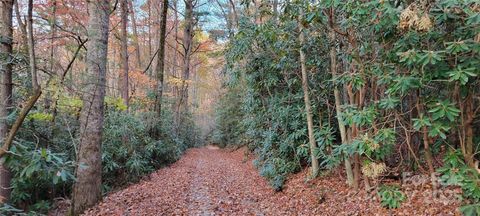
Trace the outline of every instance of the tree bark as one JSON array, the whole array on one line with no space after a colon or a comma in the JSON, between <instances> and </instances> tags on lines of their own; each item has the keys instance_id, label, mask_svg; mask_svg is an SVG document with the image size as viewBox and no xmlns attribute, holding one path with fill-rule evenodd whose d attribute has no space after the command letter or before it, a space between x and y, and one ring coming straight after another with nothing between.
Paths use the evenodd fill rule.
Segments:
<instances>
[{"instance_id":1,"label":"tree bark","mask_svg":"<svg viewBox=\"0 0 480 216\"><path fill-rule=\"evenodd\" d=\"M57 1L55 0L51 0L52 4L52 18L50 22L50 26L51 30L50 35L50 58L49 62L50 66L49 65L50 72L53 72L54 71L55 53L56 50L54 45L56 33L56 15Z\"/></svg>"},{"instance_id":2,"label":"tree bark","mask_svg":"<svg viewBox=\"0 0 480 216\"><path fill-rule=\"evenodd\" d=\"M178 75L178 67L179 43L175 43L174 49L173 52L172 69L171 74L176 77L180 77ZM178 32L179 28L178 21L178 0L173 0L174 18L174 33L175 41L178 41ZM178 87L178 85L174 85L172 90L174 95L174 96L178 97L179 92Z\"/></svg>"},{"instance_id":3,"label":"tree bark","mask_svg":"<svg viewBox=\"0 0 480 216\"><path fill-rule=\"evenodd\" d=\"M188 100L188 85L185 85L186 81L189 79L190 75L190 66L192 46L193 32L193 18L194 20L193 13L193 0L186 0L185 3L185 24L183 36L184 57L183 62L183 73L182 73L184 85L184 98L187 102Z\"/></svg>"},{"instance_id":4,"label":"tree bark","mask_svg":"<svg viewBox=\"0 0 480 216\"><path fill-rule=\"evenodd\" d=\"M0 149L0 158L4 158L2 157L9 151L12 144L15 136L18 131L20 128L29 112L33 107L41 95L42 92L41 92L40 88L36 88L33 94L25 104L19 114L19 115L12 126L7 135L1 148Z\"/></svg>"},{"instance_id":5,"label":"tree bark","mask_svg":"<svg viewBox=\"0 0 480 216\"><path fill-rule=\"evenodd\" d=\"M233 15L233 22L235 26L233 27L238 27L238 16L236 6L234 0L229 0L230 6L232 7Z\"/></svg>"},{"instance_id":6,"label":"tree bark","mask_svg":"<svg viewBox=\"0 0 480 216\"><path fill-rule=\"evenodd\" d=\"M425 125L422 128L422 134L424 149L425 159L428 167L432 185L433 193L434 197L436 194L437 190L437 182L435 174L435 170L433 164L433 157L430 148L430 140L428 136L428 129ZM421 91L417 90L417 96L416 107L419 114L424 114L424 107L423 103L420 99L420 92ZM428 116L424 115L423 118L428 118Z\"/></svg>"},{"instance_id":7,"label":"tree bark","mask_svg":"<svg viewBox=\"0 0 480 216\"><path fill-rule=\"evenodd\" d=\"M0 9L0 20L1 18L0 27L0 142L4 141L7 135L9 128L7 117L12 107L12 86L13 88L12 79L12 53L13 31L12 27L13 5L14 0L6 0L1 2ZM3 203L9 199L11 190L10 189L11 173L5 165L4 163L4 159L0 159L0 203Z\"/></svg>"},{"instance_id":8,"label":"tree bark","mask_svg":"<svg viewBox=\"0 0 480 216\"><path fill-rule=\"evenodd\" d=\"M80 116L80 132L79 136L80 140L77 158L76 179L73 189L71 213L74 215L79 215L86 209L92 206L101 199L102 166L101 155L101 148L104 114L104 104L106 77L106 69L108 42L110 5L108 0L88 1L89 17L87 31L89 40L87 43L87 69L84 86L85 91L82 98L83 102L83 107Z\"/></svg>"},{"instance_id":9,"label":"tree bark","mask_svg":"<svg viewBox=\"0 0 480 216\"><path fill-rule=\"evenodd\" d=\"M161 111L163 92L164 77L165 65L165 52L166 30L166 26L168 10L168 0L163 0L162 10L160 24L159 47L158 55L157 59L156 88L157 86L156 105L155 110L159 118L161 115Z\"/></svg>"},{"instance_id":10,"label":"tree bark","mask_svg":"<svg viewBox=\"0 0 480 216\"><path fill-rule=\"evenodd\" d=\"M50 21L49 19L50 25L50 52L49 67L49 71L53 74L57 75L58 76L57 72L55 69L55 60L56 48L55 44L56 30L56 16L57 4L57 0L50 0L52 9L51 14L52 12L52 17ZM47 94L44 98L44 107L46 110L50 109L51 103L51 99L50 90L45 93ZM48 86L51 80L50 78L48 82L47 81L47 86ZM53 113L56 110L52 110L52 115ZM52 123L54 122L53 120Z\"/></svg>"},{"instance_id":11,"label":"tree bark","mask_svg":"<svg viewBox=\"0 0 480 216\"><path fill-rule=\"evenodd\" d=\"M120 59L121 69L119 82L119 86L120 94L124 103L128 108L129 104L129 78L128 74L129 70L128 59L128 42L127 38L128 12L128 0L120 0L121 16L121 33L120 37L121 43Z\"/></svg>"},{"instance_id":12,"label":"tree bark","mask_svg":"<svg viewBox=\"0 0 480 216\"><path fill-rule=\"evenodd\" d=\"M330 29L329 34L331 42L330 53L330 58L331 62L330 62L332 78L335 82L338 76L337 74L336 51L335 41L336 39L336 34L334 30L335 26L334 14L334 10L332 7L330 10L330 15L329 19ZM337 85L334 85L334 92L335 104L336 116L341 137L341 141L343 144L347 143L347 138L346 129L342 119L341 100L340 93ZM349 156L345 156L344 160L345 168L347 176L347 181L350 187L354 185L354 180L352 167L351 162Z\"/></svg>"},{"instance_id":13,"label":"tree bark","mask_svg":"<svg viewBox=\"0 0 480 216\"><path fill-rule=\"evenodd\" d=\"M15 12L17 21L20 29L22 41L23 46L21 46L21 49L25 52L27 52L28 47L27 32L27 28L21 17L21 15L19 7L18 0L15 0L14 3Z\"/></svg>"},{"instance_id":14,"label":"tree bark","mask_svg":"<svg viewBox=\"0 0 480 216\"><path fill-rule=\"evenodd\" d=\"M130 10L130 17L132 25L133 35L132 42L135 49L137 59L136 60L136 64L137 68L143 68L143 62L141 56L139 41L139 38L137 28L135 13L135 9L133 5L132 1L128 1Z\"/></svg>"},{"instance_id":15,"label":"tree bark","mask_svg":"<svg viewBox=\"0 0 480 216\"><path fill-rule=\"evenodd\" d=\"M148 16L148 23L148 52L150 59L153 58L152 47L152 35L151 28L152 30L151 23L152 18L151 9L151 0L147 0L147 4L148 10L147 12ZM150 74L149 72L148 74Z\"/></svg>"},{"instance_id":16,"label":"tree bark","mask_svg":"<svg viewBox=\"0 0 480 216\"><path fill-rule=\"evenodd\" d=\"M317 177L319 170L319 162L314 153L314 151L317 147L314 135L313 126L313 117L311 109L311 102L309 96L308 77L306 67L306 59L305 54L303 50L303 46L305 43L305 38L303 30L303 26L302 22L304 14L303 15L303 10L301 7L300 11L299 24L299 28L300 36L299 34L300 46L300 60L301 68L302 82L302 86L304 97L305 109L307 120L308 138L309 136L310 153L311 157L312 169L311 177Z\"/></svg>"},{"instance_id":17,"label":"tree bark","mask_svg":"<svg viewBox=\"0 0 480 216\"><path fill-rule=\"evenodd\" d=\"M2 175L2 189L8 188L10 184L11 177L7 170L3 165L4 160L3 157L9 150L13 142L15 136L29 112L31 110L42 93L39 85L37 79L36 65L34 49L33 28L33 21L32 17L33 13L33 0L29 0L28 5L28 15L27 19L28 33L28 46L30 67L33 90L33 94L26 104L22 109L18 117L12 127L8 132L4 140L2 137L3 144L0 150L0 158L2 166L1 169L2 174L5 172L5 178L4 180ZM10 65L10 84L11 82L11 67L10 62L6 62L6 65ZM1 197L8 197L10 192L8 190L6 195ZM11 86L10 88L10 97L11 95ZM7 57L8 61L10 61L9 57ZM10 16L10 23L11 21L11 14ZM0 198L3 201L4 200Z\"/></svg>"},{"instance_id":18,"label":"tree bark","mask_svg":"<svg viewBox=\"0 0 480 216\"><path fill-rule=\"evenodd\" d=\"M473 126L473 122L475 118L474 103L474 99L472 90L469 90L469 92L465 100L465 119L464 123L465 137L465 158L466 162L469 166L473 168L478 169L479 168L475 166L474 157L475 152L474 149L474 143L473 139L475 135L474 136Z\"/></svg>"},{"instance_id":19,"label":"tree bark","mask_svg":"<svg viewBox=\"0 0 480 216\"><path fill-rule=\"evenodd\" d=\"M273 13L273 17L276 23L278 19L278 0L273 0L272 9Z\"/></svg>"},{"instance_id":20,"label":"tree bark","mask_svg":"<svg viewBox=\"0 0 480 216\"><path fill-rule=\"evenodd\" d=\"M183 44L184 53L183 58L182 81L181 94L179 100L178 108L182 107L184 112L188 110L188 90L189 88L188 81L190 78L190 67L192 47L193 34L194 22L193 9L194 7L193 0L185 0L185 16L184 20L185 20L183 36ZM176 114L179 115L179 113Z\"/></svg>"},{"instance_id":21,"label":"tree bark","mask_svg":"<svg viewBox=\"0 0 480 216\"><path fill-rule=\"evenodd\" d=\"M35 53L34 43L33 32L33 0L29 0L28 3L27 25L28 33L28 42L29 58L30 72L31 70L32 86L34 91L36 91L40 88L37 77Z\"/></svg>"}]
</instances>

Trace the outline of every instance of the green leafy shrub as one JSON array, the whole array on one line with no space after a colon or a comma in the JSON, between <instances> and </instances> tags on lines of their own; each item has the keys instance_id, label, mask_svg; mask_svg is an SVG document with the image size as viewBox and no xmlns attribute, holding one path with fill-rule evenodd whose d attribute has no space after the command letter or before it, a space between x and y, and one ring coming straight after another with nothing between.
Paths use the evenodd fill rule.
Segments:
<instances>
[{"instance_id":1,"label":"green leafy shrub","mask_svg":"<svg viewBox=\"0 0 480 216\"><path fill-rule=\"evenodd\" d=\"M6 162L13 174L12 182L11 183L12 187L11 202L14 203L32 204L32 210L44 213L48 212L49 205L48 201L55 192L56 188L60 189L65 187L69 187L74 181L74 177L73 173L75 166L73 162L68 158L66 154L52 152L51 149L43 148L39 148L32 143L25 141L14 144L11 150L12 154L8 156Z\"/></svg>"},{"instance_id":2,"label":"green leafy shrub","mask_svg":"<svg viewBox=\"0 0 480 216\"><path fill-rule=\"evenodd\" d=\"M480 215L480 203L475 203L477 204L472 204L461 206L459 209L462 214L466 216L476 216Z\"/></svg>"},{"instance_id":3,"label":"green leafy shrub","mask_svg":"<svg viewBox=\"0 0 480 216\"><path fill-rule=\"evenodd\" d=\"M60 108L54 122L51 114L37 110L33 110L19 131L6 162L12 173L12 193L8 204L0 207L0 214L46 214L55 197L65 196L71 193L71 189L74 182L75 156L78 141L77 136L79 129L78 112L77 107L73 110L65 110L61 107L69 101L61 99L59 104ZM164 111L162 121L158 120L153 112L126 112L120 100L111 98L106 101L106 110L102 145L103 185L104 192L114 189L139 180L141 176L145 175L161 167L177 161L187 148L194 146L198 143L198 130L189 118L179 127L186 127L174 134L173 119L170 111ZM158 136L152 136L152 131L159 131ZM16 112L13 112L11 120L15 118ZM19 205L26 209L16 209Z\"/></svg>"},{"instance_id":4,"label":"green leafy shrub","mask_svg":"<svg viewBox=\"0 0 480 216\"><path fill-rule=\"evenodd\" d=\"M444 165L437 170L441 175L440 180L442 184L447 185L452 185L461 187L463 192L462 196L465 200L465 205L459 209L466 215L479 215L475 213L480 212L480 175L478 171L466 165L463 159L462 152L458 151L452 151L445 155L444 160Z\"/></svg>"},{"instance_id":5,"label":"green leafy shrub","mask_svg":"<svg viewBox=\"0 0 480 216\"><path fill-rule=\"evenodd\" d=\"M383 185L379 188L378 192L378 196L380 197L381 204L383 207L390 208L398 208L402 205L400 204L405 201L407 197L405 195L400 189L398 186L394 185Z\"/></svg>"},{"instance_id":6,"label":"green leafy shrub","mask_svg":"<svg viewBox=\"0 0 480 216\"><path fill-rule=\"evenodd\" d=\"M133 113L115 109L109 111L106 116L104 126L104 133L102 146L103 175L105 188L109 188L116 186L120 186L130 182L135 182L142 176L151 172L165 165L176 161L184 150L188 148L188 142L183 137L168 135L170 128L165 128L161 127L154 130L160 130L161 140L155 140L150 134L152 127L158 127L150 125L148 121L142 121L152 114L148 113Z\"/></svg>"}]
</instances>

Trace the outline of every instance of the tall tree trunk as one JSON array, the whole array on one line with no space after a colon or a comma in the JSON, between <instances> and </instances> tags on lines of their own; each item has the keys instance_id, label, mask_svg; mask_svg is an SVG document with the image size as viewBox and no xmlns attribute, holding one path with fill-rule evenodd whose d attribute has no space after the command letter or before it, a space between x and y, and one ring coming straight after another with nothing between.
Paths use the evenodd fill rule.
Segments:
<instances>
[{"instance_id":1,"label":"tall tree trunk","mask_svg":"<svg viewBox=\"0 0 480 216\"><path fill-rule=\"evenodd\" d=\"M156 101L156 105L155 109L157 113L157 116L160 117L161 115L161 106L163 94L164 75L165 67L165 52L166 30L166 26L168 10L168 0L163 0L162 10L160 24L159 47L157 61L156 83L157 89Z\"/></svg>"},{"instance_id":2,"label":"tall tree trunk","mask_svg":"<svg viewBox=\"0 0 480 216\"><path fill-rule=\"evenodd\" d=\"M52 17L50 21L50 26L51 30L50 35L50 55L49 66L50 72L53 72L54 71L55 53L56 50L54 45L56 33L56 15L57 1L55 0L51 0L52 12Z\"/></svg>"},{"instance_id":3,"label":"tall tree trunk","mask_svg":"<svg viewBox=\"0 0 480 216\"><path fill-rule=\"evenodd\" d=\"M121 43L120 59L121 69L119 82L119 86L120 94L124 103L128 108L129 104L129 78L128 73L129 69L128 60L128 42L127 37L128 31L127 33L128 17L128 0L120 0L121 16L121 33L120 37Z\"/></svg>"},{"instance_id":4,"label":"tall tree trunk","mask_svg":"<svg viewBox=\"0 0 480 216\"><path fill-rule=\"evenodd\" d=\"M230 5L232 9L233 15L233 21L232 21L234 25L234 27L238 27L238 15L235 2L233 1L235 0L229 0Z\"/></svg>"},{"instance_id":5,"label":"tall tree trunk","mask_svg":"<svg viewBox=\"0 0 480 216\"><path fill-rule=\"evenodd\" d=\"M135 49L137 59L136 60L136 64L137 68L143 68L143 62L141 56L139 41L139 38L137 28L135 13L135 9L133 5L132 1L128 1L130 10L130 17L132 25L133 35L132 42Z\"/></svg>"},{"instance_id":6,"label":"tall tree trunk","mask_svg":"<svg viewBox=\"0 0 480 216\"><path fill-rule=\"evenodd\" d=\"M148 52L150 59L153 58L152 47L152 35L151 28L152 30L151 23L152 18L151 11L151 1L153 0L147 0L147 5L148 9L147 13L148 15L148 22L147 20L148 26Z\"/></svg>"},{"instance_id":7,"label":"tall tree trunk","mask_svg":"<svg viewBox=\"0 0 480 216\"><path fill-rule=\"evenodd\" d=\"M19 7L18 0L16 0L15 2L14 0L14 5L17 22L19 26L21 32L22 44L21 48L26 54L28 47L27 32L26 30L27 28L25 24L22 19Z\"/></svg>"},{"instance_id":8,"label":"tall tree trunk","mask_svg":"<svg viewBox=\"0 0 480 216\"><path fill-rule=\"evenodd\" d=\"M57 0L50 0L52 9L51 14L52 17L50 21L49 19L50 25L50 50L49 67L49 71L53 74L58 75L56 70L55 69L55 60L56 48L54 42L55 44L56 30L56 16L57 4ZM44 107L46 110L50 109L51 103L51 98L50 91L46 91L47 95L44 98ZM55 117L55 114L56 110L51 110ZM51 79L50 79L47 84L47 85L50 83Z\"/></svg>"},{"instance_id":9,"label":"tall tree trunk","mask_svg":"<svg viewBox=\"0 0 480 216\"><path fill-rule=\"evenodd\" d=\"M1 40L0 45L0 141L3 142L7 135L9 128L7 117L12 107L12 86L13 88L12 79L12 53L13 31L12 27L13 5L13 0L6 0L1 2L0 9L0 36ZM11 173L5 165L4 162L4 158L0 158L0 203L6 202L10 197L10 189Z\"/></svg>"},{"instance_id":10,"label":"tall tree trunk","mask_svg":"<svg viewBox=\"0 0 480 216\"><path fill-rule=\"evenodd\" d=\"M273 0L272 9L273 13L273 17L275 21L275 23L278 19L278 0Z\"/></svg>"},{"instance_id":11,"label":"tall tree trunk","mask_svg":"<svg viewBox=\"0 0 480 216\"><path fill-rule=\"evenodd\" d=\"M104 105L106 74L110 7L109 0L88 1L89 17L87 30L89 40L87 43L87 70L86 74L83 98L83 107L80 116L80 139L77 160L77 164L82 164L76 168L76 182L73 188L72 203L71 214L78 215L88 208L92 206L101 199L102 166L101 155L101 151L102 133L104 117Z\"/></svg>"},{"instance_id":12,"label":"tall tree trunk","mask_svg":"<svg viewBox=\"0 0 480 216\"><path fill-rule=\"evenodd\" d=\"M230 6L227 7L226 11L224 10L224 6L219 0L215 0L215 1L219 7L224 19L225 19L226 27L229 37L229 38L233 38L234 34L233 28L232 17L232 11Z\"/></svg>"},{"instance_id":13,"label":"tall tree trunk","mask_svg":"<svg viewBox=\"0 0 480 216\"><path fill-rule=\"evenodd\" d=\"M180 43L176 42L175 45L173 52L172 69L171 74L175 77L179 77L178 74L178 66L179 44ZM173 0L174 18L174 33L175 41L179 41L178 40L178 0ZM178 85L174 85L172 90L175 97L178 97L179 92L178 87Z\"/></svg>"},{"instance_id":14,"label":"tall tree trunk","mask_svg":"<svg viewBox=\"0 0 480 216\"><path fill-rule=\"evenodd\" d=\"M183 58L182 83L181 93L179 103L179 108L182 107L184 111L188 110L188 81L190 78L190 66L192 47L193 34L194 22L193 9L194 7L193 0L185 0L185 20L183 36L183 41L184 54Z\"/></svg>"},{"instance_id":15,"label":"tall tree trunk","mask_svg":"<svg viewBox=\"0 0 480 216\"><path fill-rule=\"evenodd\" d=\"M475 152L474 149L474 143L473 139L475 135L474 136L473 126L473 122L475 118L474 101L473 93L471 89L470 89L468 94L465 100L465 113L464 127L465 133L465 159L467 164L472 167L477 169L479 168L475 166L474 159Z\"/></svg>"},{"instance_id":16,"label":"tall tree trunk","mask_svg":"<svg viewBox=\"0 0 480 216\"><path fill-rule=\"evenodd\" d=\"M8 186L6 186L10 184L11 177L7 170L3 165L4 159L5 154L9 151L12 144L15 136L22 124L27 115L38 99L41 94L40 86L38 85L34 50L33 29L32 25L33 4L33 0L29 0L28 5L28 14L27 23L29 31L28 34L28 42L30 67L32 78L33 94L26 103L21 110L18 117L15 121L11 128L6 135L2 134L2 138L3 144L0 150L0 163L2 167L0 171L1 175L1 191L6 190L6 196L0 197L0 200L4 201L3 197L8 197L10 192L8 190ZM6 52L7 56L6 57L5 67L10 67L10 72L6 71L5 72L10 75L10 80L5 80L10 82L11 86L11 58L11 38L6 37L7 39L1 43L6 45L10 43L10 53ZM12 93L12 87L10 87L9 92L11 97ZM5 105L7 113L9 107ZM7 105L11 105L11 101L6 104ZM10 24L11 22L11 11L10 13ZM5 7L11 7L9 4ZM7 98L6 101L11 100Z\"/></svg>"},{"instance_id":17,"label":"tall tree trunk","mask_svg":"<svg viewBox=\"0 0 480 216\"><path fill-rule=\"evenodd\" d=\"M38 82L36 68L37 68L36 64L35 55L34 41L33 34L33 0L29 0L28 3L27 25L28 33L28 42L29 58L30 72L31 70L32 86L34 91L38 90L39 88L39 84Z\"/></svg>"},{"instance_id":18,"label":"tall tree trunk","mask_svg":"<svg viewBox=\"0 0 480 216\"><path fill-rule=\"evenodd\" d=\"M300 10L299 25L299 29L300 51L299 49L300 55L301 72L302 78L302 86L304 97L305 108L307 120L308 137L309 137L310 150L312 169L311 177L316 177L319 171L319 162L314 153L317 147L314 135L313 126L313 117L311 109L311 102L309 96L308 77L306 67L306 59L305 54L303 50L303 47L305 43L305 36L303 30L304 28L302 22L304 14L302 7Z\"/></svg>"},{"instance_id":19,"label":"tall tree trunk","mask_svg":"<svg viewBox=\"0 0 480 216\"><path fill-rule=\"evenodd\" d=\"M330 15L329 19L330 29L329 34L331 42L330 52L331 68L332 80L336 80L338 76L337 74L336 47L335 45L336 41L336 34L334 30L335 27L334 10L332 7L330 10ZM335 104L336 114L339 130L341 137L341 143L347 143L347 138L346 129L342 119L341 98L339 90L337 85L334 85L334 92ZM349 156L345 156L344 160L345 168L347 176L347 181L350 186L353 186L354 184L353 170Z\"/></svg>"}]
</instances>

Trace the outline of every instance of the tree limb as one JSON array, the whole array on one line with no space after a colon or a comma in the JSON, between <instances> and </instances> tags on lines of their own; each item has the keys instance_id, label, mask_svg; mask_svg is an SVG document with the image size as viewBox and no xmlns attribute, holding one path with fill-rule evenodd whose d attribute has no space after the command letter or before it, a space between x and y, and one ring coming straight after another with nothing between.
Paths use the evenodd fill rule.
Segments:
<instances>
[{"instance_id":1,"label":"tree limb","mask_svg":"<svg viewBox=\"0 0 480 216\"><path fill-rule=\"evenodd\" d=\"M16 134L20 128L29 112L32 109L36 102L38 100L42 93L42 92L40 88L36 89L34 93L27 102L21 111L18 118L16 120L9 132L7 137L3 145L0 150L0 158L2 158L9 150Z\"/></svg>"}]
</instances>

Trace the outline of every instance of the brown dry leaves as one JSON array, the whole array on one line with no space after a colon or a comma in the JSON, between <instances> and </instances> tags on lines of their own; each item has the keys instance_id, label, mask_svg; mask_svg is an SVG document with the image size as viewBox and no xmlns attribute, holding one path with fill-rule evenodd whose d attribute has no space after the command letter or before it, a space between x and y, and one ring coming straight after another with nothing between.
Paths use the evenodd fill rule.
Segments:
<instances>
[{"instance_id":1,"label":"brown dry leaves","mask_svg":"<svg viewBox=\"0 0 480 216\"><path fill-rule=\"evenodd\" d=\"M99 205L87 211L85 215L391 215L455 215L456 204L444 203L440 200L428 199L430 192L421 185L412 189L406 189L407 196L411 196L401 209L389 211L379 206L379 202L375 196L361 192L357 194L353 191L348 189L341 173L331 174L326 177L321 177L311 181L305 182L306 171L301 172L290 177L283 192L274 193L264 178L260 176L250 160L244 163L244 149L233 152L211 148L189 149L181 160L169 167L162 169L151 175L149 179L109 195Z\"/></svg>"}]
</instances>

